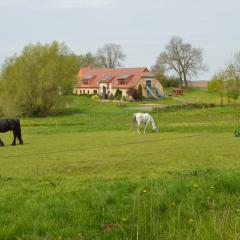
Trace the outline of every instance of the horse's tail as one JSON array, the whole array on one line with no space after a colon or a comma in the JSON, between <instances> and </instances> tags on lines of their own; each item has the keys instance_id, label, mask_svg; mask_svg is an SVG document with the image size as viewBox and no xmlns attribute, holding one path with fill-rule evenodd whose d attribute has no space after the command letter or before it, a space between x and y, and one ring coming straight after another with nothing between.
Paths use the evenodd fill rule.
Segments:
<instances>
[{"instance_id":1,"label":"horse's tail","mask_svg":"<svg viewBox=\"0 0 240 240\"><path fill-rule=\"evenodd\" d=\"M18 119L16 119L17 131L17 136L20 144L23 144L22 136L21 129L20 120Z\"/></svg>"}]
</instances>

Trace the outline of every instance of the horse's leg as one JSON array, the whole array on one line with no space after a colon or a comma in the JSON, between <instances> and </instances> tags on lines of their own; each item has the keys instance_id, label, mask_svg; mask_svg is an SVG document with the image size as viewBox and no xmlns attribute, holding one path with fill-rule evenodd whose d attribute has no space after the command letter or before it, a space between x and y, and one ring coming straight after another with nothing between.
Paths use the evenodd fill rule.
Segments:
<instances>
[{"instance_id":1,"label":"horse's leg","mask_svg":"<svg viewBox=\"0 0 240 240\"><path fill-rule=\"evenodd\" d=\"M21 135L21 130L18 130L16 134L17 138L18 138L19 144L23 144L23 141Z\"/></svg>"},{"instance_id":2,"label":"horse's leg","mask_svg":"<svg viewBox=\"0 0 240 240\"><path fill-rule=\"evenodd\" d=\"M137 122L137 131L140 136L140 122Z\"/></svg>"},{"instance_id":3,"label":"horse's leg","mask_svg":"<svg viewBox=\"0 0 240 240\"><path fill-rule=\"evenodd\" d=\"M22 138L18 136L19 144L21 144L22 146L23 142Z\"/></svg>"},{"instance_id":4,"label":"horse's leg","mask_svg":"<svg viewBox=\"0 0 240 240\"><path fill-rule=\"evenodd\" d=\"M13 146L16 145L16 133L14 128L13 131L13 137L14 137L13 141L11 145Z\"/></svg>"},{"instance_id":5,"label":"horse's leg","mask_svg":"<svg viewBox=\"0 0 240 240\"><path fill-rule=\"evenodd\" d=\"M147 128L148 122L146 122L144 130L144 136L146 134L146 130Z\"/></svg>"},{"instance_id":6,"label":"horse's leg","mask_svg":"<svg viewBox=\"0 0 240 240\"><path fill-rule=\"evenodd\" d=\"M16 135L18 139L19 143L19 144L23 144L22 136L21 131L20 121L18 120L17 119L17 124Z\"/></svg>"}]
</instances>

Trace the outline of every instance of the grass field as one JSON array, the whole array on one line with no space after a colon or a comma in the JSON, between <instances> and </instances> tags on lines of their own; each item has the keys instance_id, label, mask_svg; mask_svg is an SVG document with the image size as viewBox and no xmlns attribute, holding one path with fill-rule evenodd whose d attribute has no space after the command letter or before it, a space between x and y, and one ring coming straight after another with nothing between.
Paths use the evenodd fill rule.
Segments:
<instances>
[{"instance_id":1,"label":"grass field","mask_svg":"<svg viewBox=\"0 0 240 240\"><path fill-rule=\"evenodd\" d=\"M0 239L80 239L211 239L240 239L240 191L239 138L233 138L233 132L237 126L237 106L231 106L202 109L164 109L153 114L160 130L159 134L152 134L150 127L147 135L137 135L132 129L132 108L136 103L121 105L117 103L104 103L94 102L86 97L73 97L72 103L59 115L46 118L37 118L21 119L24 145L14 147L10 146L12 135L8 133L1 136L7 146L0 149Z\"/></svg>"},{"instance_id":2,"label":"grass field","mask_svg":"<svg viewBox=\"0 0 240 240\"><path fill-rule=\"evenodd\" d=\"M197 102L204 103L212 103L218 105L222 104L221 103L221 100L219 95L216 93L208 93L210 92L206 89L198 89L191 88L187 89L184 89L183 91L183 95L178 97L183 100L188 101L194 102L199 103ZM234 104L238 103L239 105L240 101L239 99L235 100L229 99L229 103ZM223 103L224 105L228 105L228 100L226 96L223 99Z\"/></svg>"}]
</instances>

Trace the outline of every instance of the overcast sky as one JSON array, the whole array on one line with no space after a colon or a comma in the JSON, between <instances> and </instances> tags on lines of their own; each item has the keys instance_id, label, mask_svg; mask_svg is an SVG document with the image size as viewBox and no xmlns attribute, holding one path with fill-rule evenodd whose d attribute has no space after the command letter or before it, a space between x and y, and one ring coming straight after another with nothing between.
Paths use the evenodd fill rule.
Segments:
<instances>
[{"instance_id":1,"label":"overcast sky","mask_svg":"<svg viewBox=\"0 0 240 240\"><path fill-rule=\"evenodd\" d=\"M240 49L240 33L239 29L240 15L240 0L126 0L0 0L0 64L2 64L5 58L19 52L26 44L40 42L45 43L55 40L66 43L75 53L82 54L90 51L94 52L105 43L116 43L121 44L127 57L125 67L139 67L144 66L151 67L154 63L156 58L172 36L181 36L184 41L192 43L195 47L202 47L204 51L204 62L209 66L209 71L194 78L207 80L212 74L231 60L234 53Z\"/></svg>"}]
</instances>

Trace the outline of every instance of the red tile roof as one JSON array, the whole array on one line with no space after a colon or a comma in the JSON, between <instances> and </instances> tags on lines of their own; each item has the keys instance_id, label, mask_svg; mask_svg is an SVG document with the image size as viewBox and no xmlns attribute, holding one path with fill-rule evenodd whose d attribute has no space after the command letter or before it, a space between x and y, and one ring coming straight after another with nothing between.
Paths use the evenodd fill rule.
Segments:
<instances>
[{"instance_id":1,"label":"red tile roof","mask_svg":"<svg viewBox=\"0 0 240 240\"><path fill-rule=\"evenodd\" d=\"M78 83L74 86L76 87L89 88L97 88L99 87L99 83L104 81L105 82L109 85L111 82L112 88L129 88L134 87L141 78L145 76L153 77L153 76L146 67L141 67L143 68L127 68L107 69L103 68L99 69L83 68L80 69L78 75L77 74ZM121 79L126 79L127 83L123 85L119 85L119 80ZM87 85L86 84L82 84L82 80L84 80L84 79L89 81Z\"/></svg>"}]
</instances>

